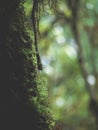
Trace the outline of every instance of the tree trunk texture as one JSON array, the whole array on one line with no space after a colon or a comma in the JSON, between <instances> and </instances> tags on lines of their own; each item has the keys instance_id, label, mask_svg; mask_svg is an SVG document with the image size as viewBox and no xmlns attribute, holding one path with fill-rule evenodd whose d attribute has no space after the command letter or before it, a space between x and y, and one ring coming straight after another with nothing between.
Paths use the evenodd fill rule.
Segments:
<instances>
[{"instance_id":1,"label":"tree trunk texture","mask_svg":"<svg viewBox=\"0 0 98 130\"><path fill-rule=\"evenodd\" d=\"M29 101L33 98L37 98L39 95L37 88L38 83L37 82L37 62L35 50L35 47L31 38L28 32L25 13L24 12L23 5L23 1L21 0L1 0L0 3L0 103L1 101L0 110L0 118L1 120L0 129L5 130L7 129L12 130L49 130L48 123L46 123L46 117L40 113L38 111L36 107L33 103ZM44 121L44 123L41 123L42 117Z\"/></svg>"}]
</instances>

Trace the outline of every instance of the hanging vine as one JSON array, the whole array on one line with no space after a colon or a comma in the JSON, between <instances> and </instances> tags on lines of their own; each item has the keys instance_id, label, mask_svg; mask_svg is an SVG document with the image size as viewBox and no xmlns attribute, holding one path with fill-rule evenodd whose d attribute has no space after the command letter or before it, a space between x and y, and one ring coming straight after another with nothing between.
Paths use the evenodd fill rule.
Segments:
<instances>
[{"instance_id":1,"label":"hanging vine","mask_svg":"<svg viewBox=\"0 0 98 130\"><path fill-rule=\"evenodd\" d=\"M42 12L43 14L43 11L47 12L46 6L47 8L47 6L52 10L56 10L57 6L57 4L59 0L53 0L55 1L49 0L33 0L33 6L31 16L33 26L34 38L35 47L37 59L38 70L42 70L43 68L41 61L40 54L39 56L38 44L40 36L39 26L39 22L41 14Z\"/></svg>"},{"instance_id":2,"label":"hanging vine","mask_svg":"<svg viewBox=\"0 0 98 130\"><path fill-rule=\"evenodd\" d=\"M42 70L42 66L41 59L39 54L38 45L40 33L39 32L39 24L40 14L39 1L38 0L34 0L33 3L32 15L31 18L32 16L32 21L34 34L34 38L35 48L36 52L37 60L38 69L41 70Z\"/></svg>"}]
</instances>

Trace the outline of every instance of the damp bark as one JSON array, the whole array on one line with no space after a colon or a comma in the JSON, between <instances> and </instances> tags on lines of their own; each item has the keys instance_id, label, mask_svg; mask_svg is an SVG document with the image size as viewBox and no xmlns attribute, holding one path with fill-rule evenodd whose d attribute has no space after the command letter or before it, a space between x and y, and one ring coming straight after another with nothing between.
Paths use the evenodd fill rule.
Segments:
<instances>
[{"instance_id":1,"label":"damp bark","mask_svg":"<svg viewBox=\"0 0 98 130\"><path fill-rule=\"evenodd\" d=\"M37 59L36 55L35 46L32 38L27 27L28 25L26 21L26 17L24 11L24 2L21 0L1 0L0 3L0 98L1 106L0 117L2 121L1 124L2 124L0 127L4 129L9 128L7 129L14 130L33 130L31 129L38 130L46 130L50 129L49 127L49 123L47 123L47 117L48 117L47 113L44 114L38 111L36 106L33 102L33 100L31 103L32 98L37 100L40 95L40 94L37 87L38 87L38 74ZM36 103L40 105L39 101Z\"/></svg>"}]
</instances>

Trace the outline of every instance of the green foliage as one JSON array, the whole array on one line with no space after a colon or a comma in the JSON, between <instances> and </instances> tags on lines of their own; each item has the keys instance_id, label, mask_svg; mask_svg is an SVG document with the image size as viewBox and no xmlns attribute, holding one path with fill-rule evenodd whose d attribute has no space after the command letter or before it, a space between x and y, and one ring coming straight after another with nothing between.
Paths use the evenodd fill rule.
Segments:
<instances>
[{"instance_id":1,"label":"green foliage","mask_svg":"<svg viewBox=\"0 0 98 130\"><path fill-rule=\"evenodd\" d=\"M25 11L27 16L29 16L32 8L31 0L28 0L28 1L24 3L24 5Z\"/></svg>"},{"instance_id":2,"label":"green foliage","mask_svg":"<svg viewBox=\"0 0 98 130\"><path fill-rule=\"evenodd\" d=\"M48 0L40 0L39 3L39 10L40 20L39 27L41 34L40 45L39 43L41 57L44 68L45 78L47 74L48 82L47 86L48 84L49 96L49 101L51 105L52 110L53 110L52 114L55 120L57 120L63 122L65 126L69 128L72 127L71 129L80 130L84 129L85 130L90 130L95 129L94 123L94 119L92 115L90 115L89 106L89 102L90 98L88 93L85 87L85 80L82 74L81 73L80 64L82 63L78 63L78 58L79 56L78 51L79 47L76 42L76 40L73 34L72 27L73 20L76 16L73 17L72 7L76 6L73 2L68 5L68 1L62 0L63 1L54 0L56 1ZM97 0L93 1L91 0L82 0L84 1L80 1L78 9L78 19L79 20L75 21L78 27L79 31L79 38L82 48L83 52L84 64L88 72L89 76L93 77L92 82L94 84L95 75L95 72L98 72L98 43L95 41L98 41L97 35L98 33L97 29L98 27L97 21L98 21L97 17L98 13L97 4L98 4ZM41 96L39 94L39 99L34 99L35 101L35 106L38 106L38 110L44 111L48 111L46 103L44 102L45 94L47 98L47 91L46 87L42 87L45 85L40 84L40 80L38 80L39 85L38 90L40 92ZM93 89L95 85L92 85ZM47 82L44 80L43 78L44 82ZM43 107L44 104L45 107Z\"/></svg>"},{"instance_id":3,"label":"green foliage","mask_svg":"<svg viewBox=\"0 0 98 130\"><path fill-rule=\"evenodd\" d=\"M55 119L63 122L68 126L77 126L76 129L81 130L82 128L86 130L89 129L95 129L94 124L93 116L90 116L89 109L89 96L86 90L85 86L85 82L82 75L81 76L81 71L79 67L80 65L77 61L78 56L77 49L78 51L78 46L75 42L74 36L73 36L71 28L70 22L66 21L69 20L72 16L71 11L70 9L65 2L66 1L63 1L59 3L58 9L54 12L55 14L51 13L53 14L43 15L43 16L40 22L40 29L42 33L42 38L40 41L40 50L42 55L42 59L44 66L45 66L44 71L47 75L48 79L48 83L50 99L51 106L53 110L53 115ZM97 18L97 11L96 9L97 1L93 1L89 0L90 1L81 1L80 4L81 2L79 13L79 18L77 22L80 32L80 39L83 50L83 54L86 68L90 75L91 74L92 74L94 70L94 66L92 64L92 52L94 53L93 56L94 60L95 58L95 66L97 66L97 53L98 51L97 44L96 47L92 48L91 41L90 37L92 37L92 33L96 30L93 29L97 21L96 16ZM94 37L94 43L95 41L97 37ZM90 122L92 124L92 128L90 124Z\"/></svg>"}]
</instances>

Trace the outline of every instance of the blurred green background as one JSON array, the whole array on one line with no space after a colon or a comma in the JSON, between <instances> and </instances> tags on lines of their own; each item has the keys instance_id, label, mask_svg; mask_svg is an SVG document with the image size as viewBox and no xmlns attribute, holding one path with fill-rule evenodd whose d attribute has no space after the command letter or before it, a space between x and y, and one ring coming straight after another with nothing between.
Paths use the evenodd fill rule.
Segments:
<instances>
[{"instance_id":1,"label":"blurred green background","mask_svg":"<svg viewBox=\"0 0 98 130\"><path fill-rule=\"evenodd\" d=\"M43 65L43 74L47 81L48 90L49 96L49 101L52 112L53 118L58 122L63 122L63 130L98 130L97 121L98 123L98 95L97 97L98 89L98 0L62 0L57 2L56 0L51 2L50 1L52 9L50 9L48 4L46 4L41 14L39 26L41 37L38 45L42 63ZM30 0L25 4L27 16L29 23L31 29L32 27L30 17L30 11L32 7L31 0Z\"/></svg>"}]
</instances>

